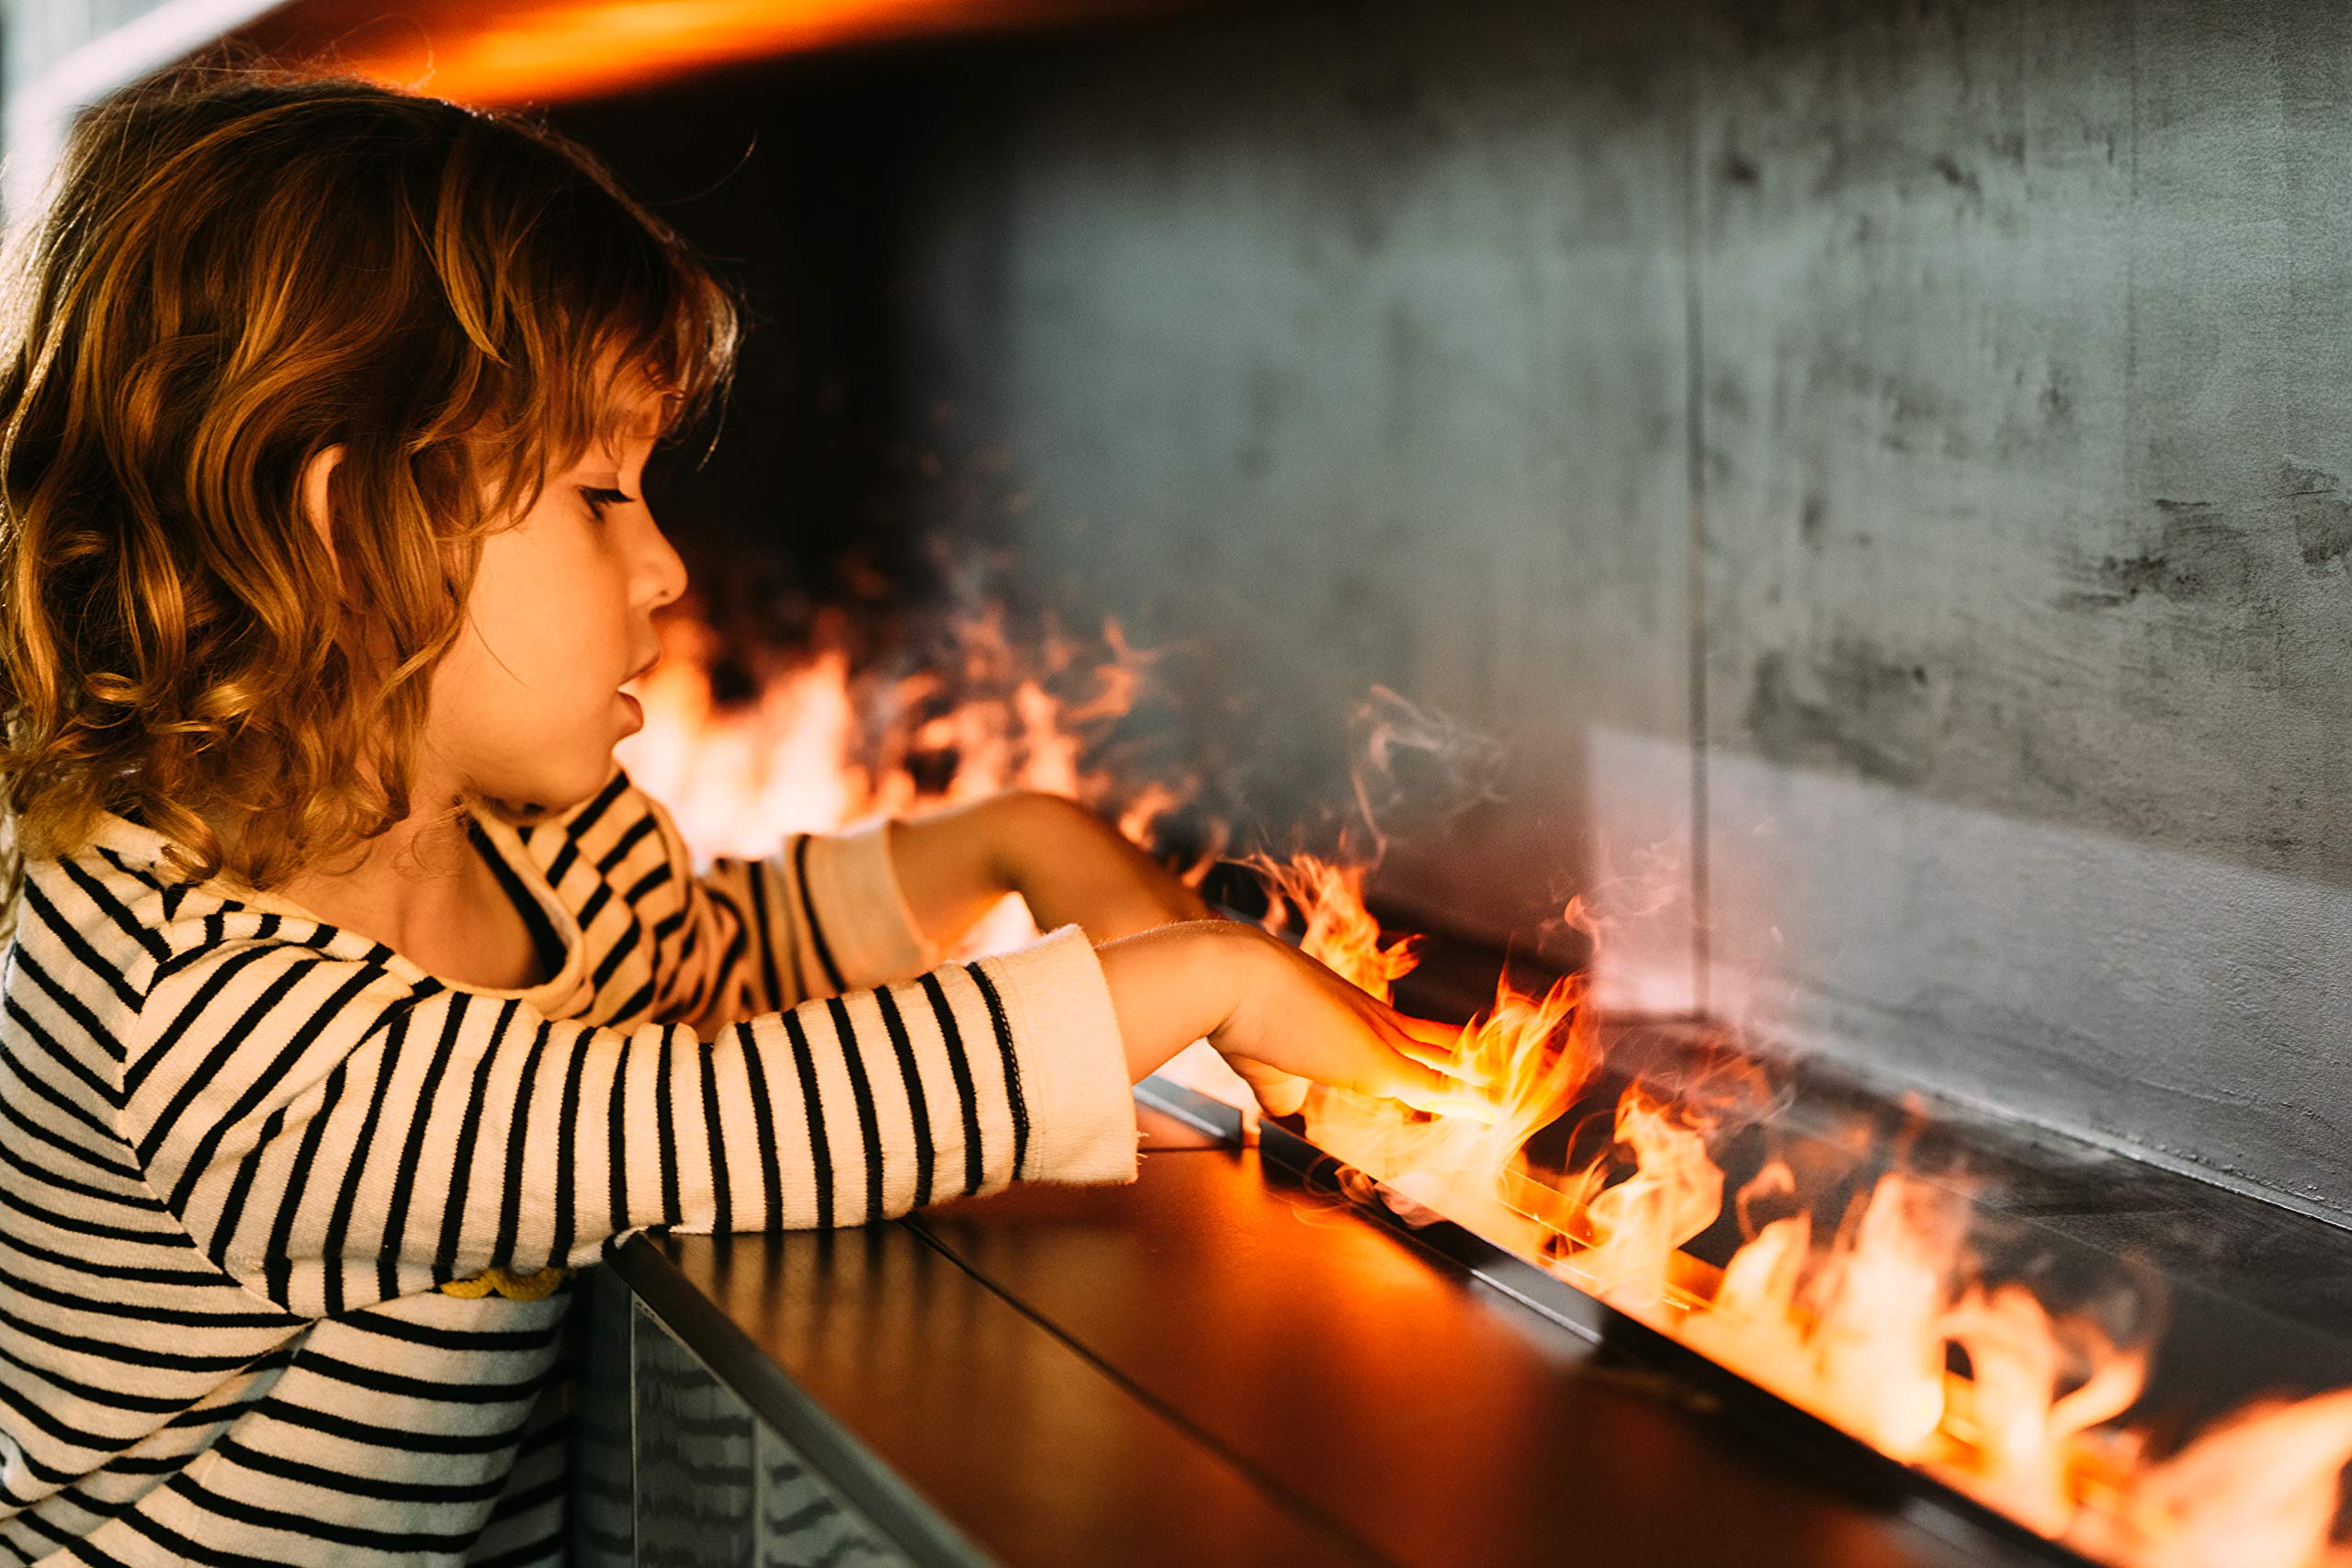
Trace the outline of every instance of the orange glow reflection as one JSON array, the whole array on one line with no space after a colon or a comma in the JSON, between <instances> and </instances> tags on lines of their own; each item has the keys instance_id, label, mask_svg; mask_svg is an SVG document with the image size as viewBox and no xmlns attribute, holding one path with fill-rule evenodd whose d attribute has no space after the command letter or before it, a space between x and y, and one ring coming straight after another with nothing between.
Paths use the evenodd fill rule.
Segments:
<instances>
[{"instance_id":1,"label":"orange glow reflection","mask_svg":"<svg viewBox=\"0 0 2352 1568\"><path fill-rule=\"evenodd\" d=\"M607 94L731 63L845 44L1040 23L1080 15L1136 14L1153 8L1136 0L603 0L592 3L500 6L445 4L361 20L359 34L343 39L336 65L365 76L481 106L508 106Z\"/></svg>"}]
</instances>

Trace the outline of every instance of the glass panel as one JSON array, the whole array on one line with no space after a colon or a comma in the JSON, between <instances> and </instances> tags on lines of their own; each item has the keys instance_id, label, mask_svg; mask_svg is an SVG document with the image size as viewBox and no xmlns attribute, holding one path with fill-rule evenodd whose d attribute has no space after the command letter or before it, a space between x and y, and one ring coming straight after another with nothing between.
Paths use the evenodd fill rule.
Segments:
<instances>
[{"instance_id":1,"label":"glass panel","mask_svg":"<svg viewBox=\"0 0 2352 1568\"><path fill-rule=\"evenodd\" d=\"M571 1455L568 1507L569 1562L580 1568L629 1568L634 1562L630 1397L634 1299L608 1268L585 1269L576 1288L579 1293L565 1329L575 1344L574 1427Z\"/></svg>"},{"instance_id":2,"label":"glass panel","mask_svg":"<svg viewBox=\"0 0 2352 1568\"><path fill-rule=\"evenodd\" d=\"M808 1465L801 1454L763 1423L757 1427L755 1437L758 1489L759 1557L760 1568L812 1568L819 1563L842 1568L891 1568L912 1562L887 1540Z\"/></svg>"},{"instance_id":3,"label":"glass panel","mask_svg":"<svg viewBox=\"0 0 2352 1568\"><path fill-rule=\"evenodd\" d=\"M647 1568L671 1563L685 1568L753 1562L753 1418L744 1403L639 1304L634 1328L635 1562Z\"/></svg>"}]
</instances>

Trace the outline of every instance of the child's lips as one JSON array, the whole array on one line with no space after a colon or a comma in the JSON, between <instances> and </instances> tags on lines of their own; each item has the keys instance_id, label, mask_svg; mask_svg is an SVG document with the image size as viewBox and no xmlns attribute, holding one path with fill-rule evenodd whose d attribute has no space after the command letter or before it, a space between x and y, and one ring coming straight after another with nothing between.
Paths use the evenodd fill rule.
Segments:
<instances>
[{"instance_id":1,"label":"child's lips","mask_svg":"<svg viewBox=\"0 0 2352 1568\"><path fill-rule=\"evenodd\" d=\"M629 733L634 733L642 728L644 724L644 716L641 705L634 695L625 691L616 693L619 700L626 707L630 719Z\"/></svg>"}]
</instances>

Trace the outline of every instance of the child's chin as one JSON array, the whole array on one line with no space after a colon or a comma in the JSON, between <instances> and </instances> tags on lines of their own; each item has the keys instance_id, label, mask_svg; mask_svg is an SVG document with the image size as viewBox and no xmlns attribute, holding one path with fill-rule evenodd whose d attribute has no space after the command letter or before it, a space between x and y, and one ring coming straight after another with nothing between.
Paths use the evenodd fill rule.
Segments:
<instances>
[{"instance_id":1,"label":"child's chin","mask_svg":"<svg viewBox=\"0 0 2352 1568\"><path fill-rule=\"evenodd\" d=\"M504 814L523 820L558 815L592 799L610 778L615 760L608 748L600 759L591 758L560 772L549 766L537 771L530 778L503 780L500 789L484 792L484 798Z\"/></svg>"}]
</instances>

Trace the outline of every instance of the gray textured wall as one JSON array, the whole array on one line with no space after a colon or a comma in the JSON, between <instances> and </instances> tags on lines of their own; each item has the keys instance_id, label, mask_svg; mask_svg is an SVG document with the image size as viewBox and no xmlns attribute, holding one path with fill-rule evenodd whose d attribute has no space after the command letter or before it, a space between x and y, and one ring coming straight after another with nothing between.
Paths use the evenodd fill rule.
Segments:
<instances>
[{"instance_id":1,"label":"gray textured wall","mask_svg":"<svg viewBox=\"0 0 2352 1568\"><path fill-rule=\"evenodd\" d=\"M1152 634L1207 638L1225 705L1193 720L1291 738L1253 746L1270 819L1331 791L1340 715L1375 681L1514 744L1499 802L1410 834L1384 875L1393 898L1470 931L1525 932L1562 892L1600 886L1622 915L1601 961L1621 998L1710 1005L1788 1038L2265 1189L2303 1207L2352 1213L2352 1066L2344 973L2352 951L2352 806L2342 784L2352 624L2347 209L2352 181L2352 23L2335 4L1674 4L1657 7L1351 5L1073 43L1000 68L910 201L910 379L971 442L1009 455L1025 549Z\"/></svg>"},{"instance_id":2,"label":"gray textured wall","mask_svg":"<svg viewBox=\"0 0 2352 1568\"><path fill-rule=\"evenodd\" d=\"M2352 30L2340 6L2062 5L1803 12L1723 37L1701 98L1707 739L1726 755L1710 773L1708 816L1721 967L1734 996L1767 993L1808 1036L2062 1121L2131 1138L2341 1210L2352 1193L2352 1061L2343 960L2352 935L2344 720L2352 710L2352 524L2346 198L2352 170Z\"/></svg>"},{"instance_id":3,"label":"gray textured wall","mask_svg":"<svg viewBox=\"0 0 2352 1568\"><path fill-rule=\"evenodd\" d=\"M1008 452L1025 490L1017 530L1026 563L1065 570L1076 599L1120 611L1144 643L1207 644L1216 657L1183 661L1199 753L1238 756L1238 794L1274 841L1294 822L1324 826L1350 800L1351 716L1380 684L1508 748L1493 795L1456 815L1436 808L1446 768L1422 768L1385 827L1398 831L1384 885L1392 901L1474 933L1535 941L1568 895L1604 881L1641 886L1645 984L1669 1005L1691 993L1691 640L1685 63L1660 51L1651 28L1595 10L1580 28L1542 24L1540 7L1294 13L1022 56L999 83L997 103L912 197L916 384L941 389L967 439Z\"/></svg>"}]
</instances>

